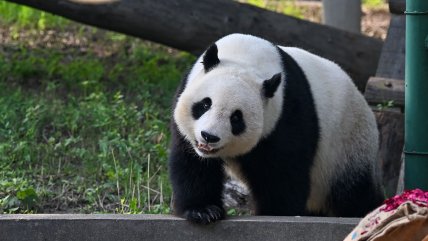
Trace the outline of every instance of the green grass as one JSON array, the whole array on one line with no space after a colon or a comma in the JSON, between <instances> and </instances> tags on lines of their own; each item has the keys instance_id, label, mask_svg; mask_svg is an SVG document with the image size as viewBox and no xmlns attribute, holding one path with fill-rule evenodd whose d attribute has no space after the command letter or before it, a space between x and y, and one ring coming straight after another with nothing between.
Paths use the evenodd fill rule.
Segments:
<instances>
[{"instance_id":1,"label":"green grass","mask_svg":"<svg viewBox=\"0 0 428 241\"><path fill-rule=\"evenodd\" d=\"M362 4L367 7L378 7L383 5L384 3L385 5L385 0L362 0Z\"/></svg>"},{"instance_id":2,"label":"green grass","mask_svg":"<svg viewBox=\"0 0 428 241\"><path fill-rule=\"evenodd\" d=\"M0 4L0 20L8 24L14 24L14 27L20 27L18 28L27 27L42 29L56 27L61 27L71 22L61 17L56 16L45 12L35 10L29 7L22 6L2 1Z\"/></svg>"},{"instance_id":3,"label":"green grass","mask_svg":"<svg viewBox=\"0 0 428 241\"><path fill-rule=\"evenodd\" d=\"M185 54L169 57L164 51L152 52L146 47L136 47L131 56L119 55L112 59L101 59L91 55L75 56L70 61L69 56L52 51L39 50L29 51L22 49L10 58L0 57L0 212L21 212L80 208L84 212L168 212L169 201L171 192L166 173L167 145L169 137L168 132L168 123L170 116L170 104L174 89L183 71L193 58ZM57 207L50 207L52 198L56 200ZM73 199L67 201L71 192ZM112 208L107 205L118 204Z\"/></svg>"},{"instance_id":4,"label":"green grass","mask_svg":"<svg viewBox=\"0 0 428 241\"><path fill-rule=\"evenodd\" d=\"M170 106L175 88L183 73L194 60L194 56L121 35L85 27L84 33L71 32L90 39L95 36L101 40L97 44L109 53L102 57L90 47L83 53L79 46L31 48L26 41L17 40L0 51L0 213L78 212L82 213L168 213L171 196L171 190L166 171L169 137L168 124L171 114ZM81 29L80 25L24 7L2 2L0 6L0 26L15 28L21 32L39 28L40 24L34 25L35 19L54 19L43 28L59 31L73 31Z\"/></svg>"}]
</instances>

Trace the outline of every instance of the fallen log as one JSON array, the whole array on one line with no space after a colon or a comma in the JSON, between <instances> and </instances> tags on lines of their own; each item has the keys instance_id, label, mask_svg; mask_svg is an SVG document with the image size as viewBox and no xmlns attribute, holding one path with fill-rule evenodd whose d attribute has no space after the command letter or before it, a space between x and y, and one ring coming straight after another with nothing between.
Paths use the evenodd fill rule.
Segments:
<instances>
[{"instance_id":1,"label":"fallen log","mask_svg":"<svg viewBox=\"0 0 428 241\"><path fill-rule=\"evenodd\" d=\"M368 78L375 74L382 45L382 41L358 34L346 32L326 26L302 20L234 1L226 0L211 1L207 0L194 1L190 0L165 0L161 1L139 0L7 0L16 3L25 5L56 14L79 22L157 42L168 46L198 54L215 40L227 34L237 32L257 35L279 44L287 46L295 46L303 48L334 61L346 70L353 78L360 90L363 91Z\"/></svg>"},{"instance_id":2,"label":"fallen log","mask_svg":"<svg viewBox=\"0 0 428 241\"><path fill-rule=\"evenodd\" d=\"M387 78L377 77L371 77L368 82L366 86L365 95L366 100L371 104L382 104L389 101L393 101L393 105L397 107L404 107L404 80L399 80Z\"/></svg>"}]
</instances>

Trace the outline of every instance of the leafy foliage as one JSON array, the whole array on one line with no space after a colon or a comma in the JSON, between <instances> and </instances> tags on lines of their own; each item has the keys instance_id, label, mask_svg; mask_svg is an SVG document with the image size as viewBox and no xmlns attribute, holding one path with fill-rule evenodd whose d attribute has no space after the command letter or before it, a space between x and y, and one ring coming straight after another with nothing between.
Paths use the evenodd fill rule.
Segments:
<instances>
[{"instance_id":1,"label":"leafy foliage","mask_svg":"<svg viewBox=\"0 0 428 241\"><path fill-rule=\"evenodd\" d=\"M2 197L0 200L0 212L12 213L21 210L25 211L30 210L36 207L38 200L38 196L34 188L28 184L28 181L21 178L13 178L9 180L4 180L0 181L0 193Z\"/></svg>"}]
</instances>

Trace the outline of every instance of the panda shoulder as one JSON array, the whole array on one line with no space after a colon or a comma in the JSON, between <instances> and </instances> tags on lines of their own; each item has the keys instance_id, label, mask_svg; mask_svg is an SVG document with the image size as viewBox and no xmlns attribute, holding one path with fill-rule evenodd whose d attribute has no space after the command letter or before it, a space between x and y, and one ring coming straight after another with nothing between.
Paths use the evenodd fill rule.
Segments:
<instances>
[{"instance_id":1,"label":"panda shoulder","mask_svg":"<svg viewBox=\"0 0 428 241\"><path fill-rule=\"evenodd\" d=\"M315 54L312 53L303 49L295 47L287 47L279 46L280 50L281 49L288 54L302 67L311 66L315 67L320 66L324 66L338 71L343 72L343 70L339 65L332 61Z\"/></svg>"}]
</instances>

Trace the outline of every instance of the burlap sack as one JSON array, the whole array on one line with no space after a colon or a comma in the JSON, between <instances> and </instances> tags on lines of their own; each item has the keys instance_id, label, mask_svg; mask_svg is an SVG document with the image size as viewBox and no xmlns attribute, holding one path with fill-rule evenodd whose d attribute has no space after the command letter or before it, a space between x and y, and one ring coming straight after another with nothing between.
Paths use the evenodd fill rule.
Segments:
<instances>
[{"instance_id":1,"label":"burlap sack","mask_svg":"<svg viewBox=\"0 0 428 241\"><path fill-rule=\"evenodd\" d=\"M411 201L406 201L398 206L397 209L385 211L386 204L383 205L367 215L366 217L362 219L356 228L346 237L345 241L415 241L428 241L428 208L420 205L418 205Z\"/></svg>"}]
</instances>

